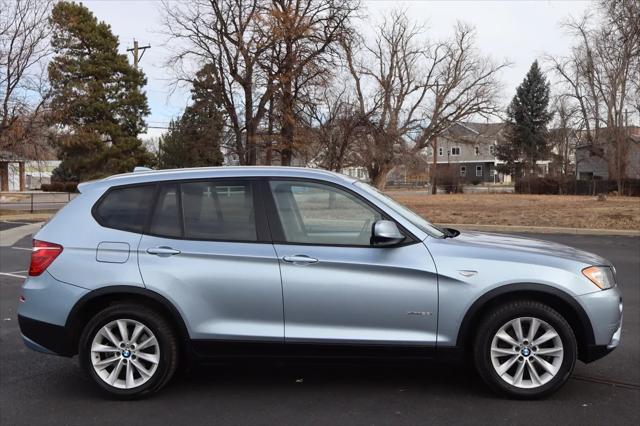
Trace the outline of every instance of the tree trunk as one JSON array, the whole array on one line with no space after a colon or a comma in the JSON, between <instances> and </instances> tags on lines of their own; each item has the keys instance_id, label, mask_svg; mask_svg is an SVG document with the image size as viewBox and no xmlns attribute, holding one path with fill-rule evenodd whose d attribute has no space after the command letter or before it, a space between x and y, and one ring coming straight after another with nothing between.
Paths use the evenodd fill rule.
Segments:
<instances>
[{"instance_id":1,"label":"tree trunk","mask_svg":"<svg viewBox=\"0 0 640 426\"><path fill-rule=\"evenodd\" d=\"M273 97L273 96L269 99L268 120L268 137L265 142L266 156L265 164L269 166L272 165L273 157L272 143L274 122Z\"/></svg>"},{"instance_id":2,"label":"tree trunk","mask_svg":"<svg viewBox=\"0 0 640 426\"><path fill-rule=\"evenodd\" d=\"M238 157L238 161L240 165L247 165L245 151L246 153L245 148L243 144L243 137L242 132L239 131L235 132L235 139L236 153Z\"/></svg>"},{"instance_id":3,"label":"tree trunk","mask_svg":"<svg viewBox=\"0 0 640 426\"><path fill-rule=\"evenodd\" d=\"M246 164L249 165L256 165L256 130L255 125L251 122L247 123L246 130L246 159L247 157Z\"/></svg>"},{"instance_id":4,"label":"tree trunk","mask_svg":"<svg viewBox=\"0 0 640 426\"><path fill-rule=\"evenodd\" d=\"M433 147L433 156L432 169L430 175L431 190L431 194L433 195L437 194L437 142L434 138Z\"/></svg>"},{"instance_id":5,"label":"tree trunk","mask_svg":"<svg viewBox=\"0 0 640 426\"><path fill-rule=\"evenodd\" d=\"M291 81L286 81L283 83L282 104L282 115L281 142L283 146L281 151L282 163L283 166L290 166L292 161L294 142L294 130L295 124L293 106L294 101L292 91Z\"/></svg>"},{"instance_id":6,"label":"tree trunk","mask_svg":"<svg viewBox=\"0 0 640 426\"><path fill-rule=\"evenodd\" d=\"M386 179L388 174L391 170L391 165L386 163L379 163L377 162L369 167L367 167L369 176L370 184L380 190L384 190L386 185Z\"/></svg>"}]
</instances>

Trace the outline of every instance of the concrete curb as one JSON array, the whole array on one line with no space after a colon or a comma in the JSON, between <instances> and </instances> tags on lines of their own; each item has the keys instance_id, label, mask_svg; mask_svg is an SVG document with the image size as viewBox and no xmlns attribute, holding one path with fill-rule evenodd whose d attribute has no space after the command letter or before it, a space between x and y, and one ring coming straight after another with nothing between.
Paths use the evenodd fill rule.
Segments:
<instances>
[{"instance_id":1,"label":"concrete curb","mask_svg":"<svg viewBox=\"0 0 640 426\"><path fill-rule=\"evenodd\" d=\"M447 227L464 230L475 231L501 232L522 233L557 234L589 235L616 236L630 236L635 237L640 236L640 231L636 230L593 229L583 228L553 227L527 226L488 225L474 224L438 224L438 226Z\"/></svg>"},{"instance_id":2,"label":"concrete curb","mask_svg":"<svg viewBox=\"0 0 640 426\"><path fill-rule=\"evenodd\" d=\"M17 227L2 231L0 231L0 247L11 247L18 241L24 237L36 233L40 229L44 222L38 222L40 223L35 223Z\"/></svg>"}]
</instances>

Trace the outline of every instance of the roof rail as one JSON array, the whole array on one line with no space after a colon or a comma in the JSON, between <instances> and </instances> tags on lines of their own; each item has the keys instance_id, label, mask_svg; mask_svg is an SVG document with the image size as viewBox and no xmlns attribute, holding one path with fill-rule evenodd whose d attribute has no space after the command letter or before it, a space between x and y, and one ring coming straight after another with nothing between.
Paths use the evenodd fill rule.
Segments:
<instances>
[{"instance_id":1,"label":"roof rail","mask_svg":"<svg viewBox=\"0 0 640 426\"><path fill-rule=\"evenodd\" d=\"M148 167L138 166L136 166L133 171L133 173L138 173L152 171L154 170Z\"/></svg>"}]
</instances>

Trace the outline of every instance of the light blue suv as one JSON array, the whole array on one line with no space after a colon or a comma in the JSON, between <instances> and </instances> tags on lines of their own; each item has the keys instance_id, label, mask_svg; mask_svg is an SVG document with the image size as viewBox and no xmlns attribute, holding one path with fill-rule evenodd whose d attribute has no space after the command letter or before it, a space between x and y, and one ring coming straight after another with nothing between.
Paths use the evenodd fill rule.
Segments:
<instances>
[{"instance_id":1,"label":"light blue suv","mask_svg":"<svg viewBox=\"0 0 640 426\"><path fill-rule=\"evenodd\" d=\"M239 167L134 172L80 185L80 194L35 235L28 279L24 283L18 314L24 341L32 349L71 357L78 353L83 370L105 391L119 397L135 397L157 391L171 379L180 361L213 357L268 356L386 356L432 358L438 356L468 355L482 377L493 389L513 397L532 398L550 394L568 380L577 358L587 363L605 355L620 343L622 302L615 280L615 269L606 259L565 246L526 238L438 228L366 184L338 174L314 169Z\"/></svg>"}]
</instances>

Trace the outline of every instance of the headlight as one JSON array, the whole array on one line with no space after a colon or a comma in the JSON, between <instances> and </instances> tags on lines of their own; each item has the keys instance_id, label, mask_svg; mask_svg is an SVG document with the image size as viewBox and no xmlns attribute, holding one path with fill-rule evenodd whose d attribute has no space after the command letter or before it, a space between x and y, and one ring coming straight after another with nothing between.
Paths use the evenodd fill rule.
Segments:
<instances>
[{"instance_id":1,"label":"headlight","mask_svg":"<svg viewBox=\"0 0 640 426\"><path fill-rule=\"evenodd\" d=\"M611 288L615 286L615 280L613 272L610 267L602 267L592 266L582 270L583 275L587 277L587 278L601 289L607 289Z\"/></svg>"}]
</instances>

